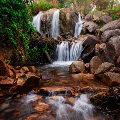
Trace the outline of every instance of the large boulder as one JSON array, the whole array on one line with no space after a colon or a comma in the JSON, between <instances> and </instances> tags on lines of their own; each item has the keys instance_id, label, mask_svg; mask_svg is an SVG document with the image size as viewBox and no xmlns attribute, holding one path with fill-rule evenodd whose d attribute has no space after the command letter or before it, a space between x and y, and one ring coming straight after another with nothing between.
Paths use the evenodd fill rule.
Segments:
<instances>
[{"instance_id":1,"label":"large boulder","mask_svg":"<svg viewBox=\"0 0 120 120\"><path fill-rule=\"evenodd\" d=\"M107 30L104 32L103 33L101 37L101 42L108 42L111 37L116 36L120 36L120 29L116 29L114 30Z\"/></svg>"},{"instance_id":2,"label":"large boulder","mask_svg":"<svg viewBox=\"0 0 120 120\"><path fill-rule=\"evenodd\" d=\"M115 20L108 23L103 26L100 30L101 33L102 31L102 33L106 31L107 30L111 30L120 29L120 19L116 20Z\"/></svg>"},{"instance_id":3,"label":"large boulder","mask_svg":"<svg viewBox=\"0 0 120 120\"><path fill-rule=\"evenodd\" d=\"M98 44L95 46L95 54L100 57L103 62L108 62L115 63L118 55L116 55L117 51L116 53L115 47L112 45L111 41L110 43L106 43ZM119 42L118 43L119 45Z\"/></svg>"},{"instance_id":4,"label":"large boulder","mask_svg":"<svg viewBox=\"0 0 120 120\"><path fill-rule=\"evenodd\" d=\"M104 73L108 71L113 67L114 67L114 64L107 62L105 62L101 64L95 72L95 73L98 77L99 75Z\"/></svg>"},{"instance_id":5,"label":"large boulder","mask_svg":"<svg viewBox=\"0 0 120 120\"><path fill-rule=\"evenodd\" d=\"M100 19L101 22L106 24L107 23L112 21L112 18L108 15L103 15Z\"/></svg>"},{"instance_id":6,"label":"large boulder","mask_svg":"<svg viewBox=\"0 0 120 120\"><path fill-rule=\"evenodd\" d=\"M97 56L95 56L91 59L90 64L90 69L91 73L93 73L94 75L95 72L102 63L101 59Z\"/></svg>"},{"instance_id":7,"label":"large boulder","mask_svg":"<svg viewBox=\"0 0 120 120\"><path fill-rule=\"evenodd\" d=\"M72 73L83 73L85 70L85 65L83 61L82 60L80 61L76 61L71 64L69 68L69 72Z\"/></svg>"},{"instance_id":8,"label":"large boulder","mask_svg":"<svg viewBox=\"0 0 120 120\"><path fill-rule=\"evenodd\" d=\"M103 82L108 85L111 86L115 86L113 85L117 86L120 85L120 73L111 72L108 72L104 73L102 76L101 74L102 80L101 78L102 82Z\"/></svg>"},{"instance_id":9,"label":"large boulder","mask_svg":"<svg viewBox=\"0 0 120 120\"><path fill-rule=\"evenodd\" d=\"M81 59L85 62L89 62L94 55L95 57L95 46L98 42L99 44L99 42L95 36L91 35L85 35L85 38L83 44L83 48L84 48L81 54Z\"/></svg>"},{"instance_id":10,"label":"large boulder","mask_svg":"<svg viewBox=\"0 0 120 120\"><path fill-rule=\"evenodd\" d=\"M69 32L71 36L72 35L73 37L74 34L76 22L78 22L79 13L75 10L74 10L67 8L62 8L64 9L60 9L60 17L59 15L60 23L60 32L61 34L65 34Z\"/></svg>"},{"instance_id":11,"label":"large boulder","mask_svg":"<svg viewBox=\"0 0 120 120\"><path fill-rule=\"evenodd\" d=\"M91 21L83 21L83 31L82 29L83 33L87 34L85 33L95 33L96 31L97 28L98 30L98 25L95 23Z\"/></svg>"}]
</instances>

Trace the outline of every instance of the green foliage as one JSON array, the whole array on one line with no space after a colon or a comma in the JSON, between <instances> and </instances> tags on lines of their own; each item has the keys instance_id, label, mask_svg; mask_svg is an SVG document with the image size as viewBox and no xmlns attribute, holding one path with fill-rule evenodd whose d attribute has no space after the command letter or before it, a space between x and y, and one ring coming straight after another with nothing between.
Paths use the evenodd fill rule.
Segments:
<instances>
[{"instance_id":1,"label":"green foliage","mask_svg":"<svg viewBox=\"0 0 120 120\"><path fill-rule=\"evenodd\" d=\"M34 2L34 3L28 6L28 8L31 14L35 15L36 14L41 10L44 11L54 7L55 6L51 3L44 1L46 0L42 0L38 3Z\"/></svg>"},{"instance_id":2,"label":"green foliage","mask_svg":"<svg viewBox=\"0 0 120 120\"><path fill-rule=\"evenodd\" d=\"M116 20L117 18L118 17L114 14L109 15L111 16L113 20Z\"/></svg>"},{"instance_id":3,"label":"green foliage","mask_svg":"<svg viewBox=\"0 0 120 120\"><path fill-rule=\"evenodd\" d=\"M29 48L29 41L31 33L31 31L33 28L29 22L30 21L29 18L28 13L26 7L26 6L23 2L22 0L1 0L0 5L0 45L8 46L13 47L17 49L18 46L23 46L24 49L26 53L27 56L28 52L27 52Z\"/></svg>"}]
</instances>

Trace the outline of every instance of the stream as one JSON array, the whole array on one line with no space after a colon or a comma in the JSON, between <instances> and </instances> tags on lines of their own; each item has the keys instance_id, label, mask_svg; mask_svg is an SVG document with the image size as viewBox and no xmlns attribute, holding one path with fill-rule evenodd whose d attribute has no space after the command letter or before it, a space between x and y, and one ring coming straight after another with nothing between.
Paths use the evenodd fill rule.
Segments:
<instances>
[{"instance_id":1,"label":"stream","mask_svg":"<svg viewBox=\"0 0 120 120\"><path fill-rule=\"evenodd\" d=\"M98 88L108 89L107 86L106 86L99 82L93 79L85 81L79 81L78 78L72 76L74 75L69 74L69 66L72 62L54 62L53 64L49 65L39 66L37 67L38 71L42 74L42 78L41 85L37 93L34 89L30 92L26 94L19 94L16 96L8 96L0 98L0 107L1 105L0 112L0 120L112 120L112 117L110 117L104 114L97 111L94 105L93 106L89 100L89 95L92 94L88 91L84 93L81 93L80 90L81 89L89 86L93 88L93 87Z\"/></svg>"}]
</instances>

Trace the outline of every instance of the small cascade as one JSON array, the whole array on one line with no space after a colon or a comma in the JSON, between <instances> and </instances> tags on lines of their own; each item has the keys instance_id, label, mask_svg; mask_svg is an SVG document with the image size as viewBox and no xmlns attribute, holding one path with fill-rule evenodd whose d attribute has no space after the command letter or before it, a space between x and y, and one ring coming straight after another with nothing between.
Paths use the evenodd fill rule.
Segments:
<instances>
[{"instance_id":1,"label":"small cascade","mask_svg":"<svg viewBox=\"0 0 120 120\"><path fill-rule=\"evenodd\" d=\"M54 12L52 22L52 30L51 28L52 32L51 30L51 35L54 39L55 38L59 35L59 10L58 10Z\"/></svg>"},{"instance_id":2,"label":"small cascade","mask_svg":"<svg viewBox=\"0 0 120 120\"><path fill-rule=\"evenodd\" d=\"M64 97L61 96L57 96L56 99L54 99L48 98L49 104L53 105L53 106L57 111L57 113L56 120L93 120L93 116L94 106L90 103L88 99L88 95L84 94L83 94L79 97L81 98L76 99L75 103L72 105L68 104L66 100L65 101Z\"/></svg>"},{"instance_id":3,"label":"small cascade","mask_svg":"<svg viewBox=\"0 0 120 120\"><path fill-rule=\"evenodd\" d=\"M83 49L82 45L82 41L76 42L72 42L72 45L68 45L70 44L66 41L63 41L63 42L57 45L56 53L57 57L57 61L74 61L79 59L82 51Z\"/></svg>"},{"instance_id":4,"label":"small cascade","mask_svg":"<svg viewBox=\"0 0 120 120\"><path fill-rule=\"evenodd\" d=\"M40 31L41 25L41 17L43 14L41 10L37 15L33 17L33 21L32 24L36 29L39 33L41 33L41 29Z\"/></svg>"},{"instance_id":5,"label":"small cascade","mask_svg":"<svg viewBox=\"0 0 120 120\"><path fill-rule=\"evenodd\" d=\"M79 13L78 21L75 26L75 30L74 37L78 37L76 36L80 35L82 28L82 23L84 22L82 22L80 14Z\"/></svg>"}]
</instances>

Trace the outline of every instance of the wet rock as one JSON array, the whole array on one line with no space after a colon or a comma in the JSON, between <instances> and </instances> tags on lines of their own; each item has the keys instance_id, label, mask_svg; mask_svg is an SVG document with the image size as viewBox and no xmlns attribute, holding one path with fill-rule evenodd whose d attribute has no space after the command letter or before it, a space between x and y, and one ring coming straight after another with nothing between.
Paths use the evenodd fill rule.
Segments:
<instances>
[{"instance_id":1,"label":"wet rock","mask_svg":"<svg viewBox=\"0 0 120 120\"><path fill-rule=\"evenodd\" d=\"M87 32L91 33L95 33L96 31L97 28L98 30L98 25L95 23L91 21L84 21L83 24L83 29L84 33L89 33Z\"/></svg>"},{"instance_id":2,"label":"wet rock","mask_svg":"<svg viewBox=\"0 0 120 120\"><path fill-rule=\"evenodd\" d=\"M37 71L35 66L28 66L29 71L35 73L37 72L35 71Z\"/></svg>"},{"instance_id":3,"label":"wet rock","mask_svg":"<svg viewBox=\"0 0 120 120\"><path fill-rule=\"evenodd\" d=\"M33 108L37 111L40 112L44 111L49 108L49 105L42 102L38 102L38 104L35 104L37 105Z\"/></svg>"},{"instance_id":4,"label":"wet rock","mask_svg":"<svg viewBox=\"0 0 120 120\"><path fill-rule=\"evenodd\" d=\"M92 74L88 74L81 73L77 74L72 74L72 77L76 80L82 81L93 80L94 79L94 75Z\"/></svg>"},{"instance_id":5,"label":"wet rock","mask_svg":"<svg viewBox=\"0 0 120 120\"><path fill-rule=\"evenodd\" d=\"M9 69L7 67L6 63L2 60L0 60L0 76L9 76Z\"/></svg>"},{"instance_id":6,"label":"wet rock","mask_svg":"<svg viewBox=\"0 0 120 120\"><path fill-rule=\"evenodd\" d=\"M90 64L90 69L91 73L93 73L94 75L95 72L102 63L101 59L97 56L95 56L91 59Z\"/></svg>"},{"instance_id":7,"label":"wet rock","mask_svg":"<svg viewBox=\"0 0 120 120\"><path fill-rule=\"evenodd\" d=\"M83 61L82 60L80 61L76 61L71 64L69 68L69 72L72 73L83 73L85 70L85 65Z\"/></svg>"},{"instance_id":8,"label":"wet rock","mask_svg":"<svg viewBox=\"0 0 120 120\"><path fill-rule=\"evenodd\" d=\"M106 95L107 97L107 93L105 92L100 92L90 97L90 101L97 106L99 106L103 105L103 100L104 102Z\"/></svg>"},{"instance_id":9,"label":"wet rock","mask_svg":"<svg viewBox=\"0 0 120 120\"><path fill-rule=\"evenodd\" d=\"M82 60L86 63L90 61L93 56L95 56L95 46L98 42L99 44L99 42L95 36L92 36L86 35L86 39L84 39L83 46L84 49L83 50L81 54L81 56Z\"/></svg>"},{"instance_id":10,"label":"wet rock","mask_svg":"<svg viewBox=\"0 0 120 120\"><path fill-rule=\"evenodd\" d=\"M14 79L8 77L8 78L5 79L0 81L0 85L13 85L15 81Z\"/></svg>"},{"instance_id":11,"label":"wet rock","mask_svg":"<svg viewBox=\"0 0 120 120\"><path fill-rule=\"evenodd\" d=\"M120 36L120 29L116 29L114 30L107 30L104 32L103 33L101 37L101 42L108 42L111 37L116 36Z\"/></svg>"},{"instance_id":12,"label":"wet rock","mask_svg":"<svg viewBox=\"0 0 120 120\"><path fill-rule=\"evenodd\" d=\"M114 64L107 62L105 62L101 64L95 72L95 74L99 76L99 74L100 74L104 73L108 71L113 67L114 67Z\"/></svg>"},{"instance_id":13,"label":"wet rock","mask_svg":"<svg viewBox=\"0 0 120 120\"><path fill-rule=\"evenodd\" d=\"M107 30L111 30L120 29L120 19L116 20L115 20L108 23L103 26L100 30L102 33L106 31Z\"/></svg>"},{"instance_id":14,"label":"wet rock","mask_svg":"<svg viewBox=\"0 0 120 120\"><path fill-rule=\"evenodd\" d=\"M28 67L25 67L25 66L21 68L20 71L21 73L25 73L29 72L29 71Z\"/></svg>"}]
</instances>

